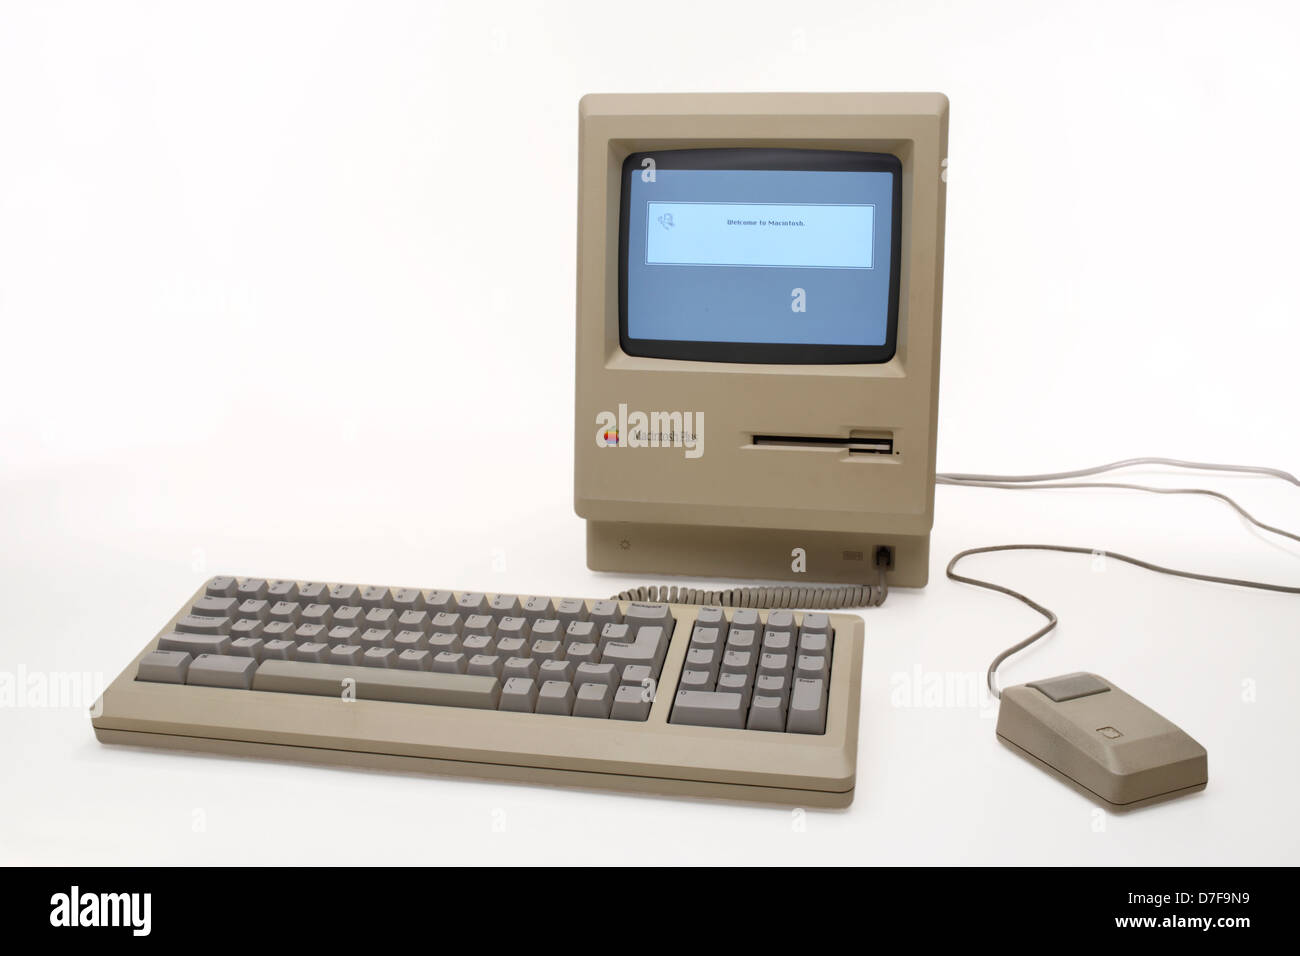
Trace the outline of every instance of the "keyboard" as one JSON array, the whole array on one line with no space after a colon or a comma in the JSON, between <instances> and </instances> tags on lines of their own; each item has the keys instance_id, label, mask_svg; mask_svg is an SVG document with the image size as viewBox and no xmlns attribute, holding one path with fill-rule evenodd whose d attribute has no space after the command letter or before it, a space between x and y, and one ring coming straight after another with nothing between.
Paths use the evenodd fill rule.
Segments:
<instances>
[{"instance_id":1,"label":"keyboard","mask_svg":"<svg viewBox=\"0 0 1300 956\"><path fill-rule=\"evenodd\" d=\"M847 807L854 793L864 622L852 615L567 598L221 576L208 579L109 686L91 714L96 737L102 742L549 784L810 806Z\"/></svg>"}]
</instances>

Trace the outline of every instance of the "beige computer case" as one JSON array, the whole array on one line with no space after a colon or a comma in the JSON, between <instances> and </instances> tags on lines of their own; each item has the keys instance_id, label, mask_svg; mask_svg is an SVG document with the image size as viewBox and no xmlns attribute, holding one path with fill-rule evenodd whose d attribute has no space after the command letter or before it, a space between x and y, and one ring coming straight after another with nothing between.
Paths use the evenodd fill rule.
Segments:
<instances>
[{"instance_id":1,"label":"beige computer case","mask_svg":"<svg viewBox=\"0 0 1300 956\"><path fill-rule=\"evenodd\" d=\"M876 557L890 560L890 585L920 587L926 583L933 512L947 141L948 99L936 93L747 93L705 94L587 95L580 103L575 436L575 509L587 522L588 564L595 570L857 583L873 580ZM632 357L620 349L618 325L618 244L622 161L633 151L684 148L763 147L845 149L894 154L902 163L902 238L897 353L884 364L795 366L731 364ZM597 414L624 406L632 410L704 412L703 454L688 459L681 448L602 447L597 441ZM754 444L755 435L846 439L841 447ZM850 438L892 441L889 453L850 453ZM804 570L796 574L797 548L804 554Z\"/></svg>"}]
</instances>

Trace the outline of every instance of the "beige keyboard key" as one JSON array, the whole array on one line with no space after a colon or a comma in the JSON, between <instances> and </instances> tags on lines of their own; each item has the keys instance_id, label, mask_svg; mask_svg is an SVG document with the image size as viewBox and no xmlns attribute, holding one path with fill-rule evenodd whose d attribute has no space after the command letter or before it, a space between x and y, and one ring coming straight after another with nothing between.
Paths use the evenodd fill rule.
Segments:
<instances>
[{"instance_id":1,"label":"beige keyboard key","mask_svg":"<svg viewBox=\"0 0 1300 956\"><path fill-rule=\"evenodd\" d=\"M789 631L774 631L770 629L764 632L762 648L763 653L786 654L792 654L794 649L793 633Z\"/></svg>"},{"instance_id":2,"label":"beige keyboard key","mask_svg":"<svg viewBox=\"0 0 1300 956\"><path fill-rule=\"evenodd\" d=\"M742 697L742 709L748 709L752 690L752 676L746 673L728 672L723 671L719 676L715 689L720 692L739 693Z\"/></svg>"},{"instance_id":3,"label":"beige keyboard key","mask_svg":"<svg viewBox=\"0 0 1300 956\"><path fill-rule=\"evenodd\" d=\"M455 598L451 591L445 590L434 590L427 593L425 597L425 608L432 616L440 612L447 612L455 609Z\"/></svg>"},{"instance_id":4,"label":"beige keyboard key","mask_svg":"<svg viewBox=\"0 0 1300 956\"><path fill-rule=\"evenodd\" d=\"M241 619L233 622L230 633L232 640L243 638L262 638L264 635L265 623L259 620L249 619Z\"/></svg>"},{"instance_id":5,"label":"beige keyboard key","mask_svg":"<svg viewBox=\"0 0 1300 956\"><path fill-rule=\"evenodd\" d=\"M223 635L229 633L231 626L231 619L226 617L215 617L191 614L180 617L175 626L175 632L204 635Z\"/></svg>"},{"instance_id":6,"label":"beige keyboard key","mask_svg":"<svg viewBox=\"0 0 1300 956\"><path fill-rule=\"evenodd\" d=\"M590 683L600 684L607 687L612 691L618 684L618 668L609 663L582 663L575 669L574 682L578 687Z\"/></svg>"},{"instance_id":7,"label":"beige keyboard key","mask_svg":"<svg viewBox=\"0 0 1300 956\"><path fill-rule=\"evenodd\" d=\"M363 666L378 667L396 667L397 651L391 647L370 647L363 652L362 661Z\"/></svg>"},{"instance_id":8,"label":"beige keyboard key","mask_svg":"<svg viewBox=\"0 0 1300 956\"><path fill-rule=\"evenodd\" d=\"M488 612L498 618L517 617L521 616L521 603L518 595L504 594L499 594L492 597L488 602Z\"/></svg>"},{"instance_id":9,"label":"beige keyboard key","mask_svg":"<svg viewBox=\"0 0 1300 956\"><path fill-rule=\"evenodd\" d=\"M419 589L411 588L397 588L392 590L392 606L400 612L415 611L423 611L427 613L427 603L424 595Z\"/></svg>"},{"instance_id":10,"label":"beige keyboard key","mask_svg":"<svg viewBox=\"0 0 1300 956\"><path fill-rule=\"evenodd\" d=\"M358 627L337 625L328 630L326 641L332 645L356 645L360 643L361 632Z\"/></svg>"},{"instance_id":11,"label":"beige keyboard key","mask_svg":"<svg viewBox=\"0 0 1300 956\"><path fill-rule=\"evenodd\" d=\"M227 654L230 644L230 638L223 634L212 634L208 635L179 633L168 633L159 638L157 649L184 652L196 657L200 654Z\"/></svg>"},{"instance_id":12,"label":"beige keyboard key","mask_svg":"<svg viewBox=\"0 0 1300 956\"><path fill-rule=\"evenodd\" d=\"M829 638L831 634L831 628L827 614L810 612L804 614L799 629L800 638L814 635Z\"/></svg>"},{"instance_id":13,"label":"beige keyboard key","mask_svg":"<svg viewBox=\"0 0 1300 956\"><path fill-rule=\"evenodd\" d=\"M471 656L483 654L492 654L496 649L496 641L493 637L482 634L472 634L465 637L462 642L462 652Z\"/></svg>"},{"instance_id":14,"label":"beige keyboard key","mask_svg":"<svg viewBox=\"0 0 1300 956\"><path fill-rule=\"evenodd\" d=\"M756 678L754 688L754 694L780 699L783 711L789 698L790 678L783 674L759 674Z\"/></svg>"},{"instance_id":15,"label":"beige keyboard key","mask_svg":"<svg viewBox=\"0 0 1300 956\"><path fill-rule=\"evenodd\" d=\"M329 651L328 664L343 666L360 666L364 652L359 645L336 645Z\"/></svg>"},{"instance_id":16,"label":"beige keyboard key","mask_svg":"<svg viewBox=\"0 0 1300 956\"><path fill-rule=\"evenodd\" d=\"M712 691L715 686L715 680L712 674L706 670L697 670L688 668L682 671L679 681L679 687L686 690L699 691Z\"/></svg>"},{"instance_id":17,"label":"beige keyboard key","mask_svg":"<svg viewBox=\"0 0 1300 956\"><path fill-rule=\"evenodd\" d=\"M565 628L564 644L577 642L582 643L597 643L599 634L596 624L588 620L571 621Z\"/></svg>"},{"instance_id":18,"label":"beige keyboard key","mask_svg":"<svg viewBox=\"0 0 1300 956\"><path fill-rule=\"evenodd\" d=\"M528 642L520 638L499 638L496 643L496 653L504 658L517 657L530 657L530 648Z\"/></svg>"},{"instance_id":19,"label":"beige keyboard key","mask_svg":"<svg viewBox=\"0 0 1300 956\"><path fill-rule=\"evenodd\" d=\"M270 587L266 580L257 578L250 578L239 584L237 591L237 596L241 601L250 600L261 600L266 598Z\"/></svg>"},{"instance_id":20,"label":"beige keyboard key","mask_svg":"<svg viewBox=\"0 0 1300 956\"><path fill-rule=\"evenodd\" d=\"M356 585L348 584L337 584L329 589L328 602L336 608L343 606L361 606L360 589Z\"/></svg>"},{"instance_id":21,"label":"beige keyboard key","mask_svg":"<svg viewBox=\"0 0 1300 956\"><path fill-rule=\"evenodd\" d=\"M592 623L597 635L606 623L622 623L623 617L617 602L609 600L599 600L593 602L589 611L587 620Z\"/></svg>"},{"instance_id":22,"label":"beige keyboard key","mask_svg":"<svg viewBox=\"0 0 1300 956\"><path fill-rule=\"evenodd\" d=\"M400 615L394 609L387 607L377 607L366 610L364 620L364 628L370 628L392 630L397 630L396 625Z\"/></svg>"},{"instance_id":23,"label":"beige keyboard key","mask_svg":"<svg viewBox=\"0 0 1300 956\"><path fill-rule=\"evenodd\" d=\"M650 666L657 675L661 667L667 651L668 641L662 628L658 626L647 626L639 629L637 638L632 642L609 642L603 646L601 662L615 664L620 673L625 665L641 664Z\"/></svg>"},{"instance_id":24,"label":"beige keyboard key","mask_svg":"<svg viewBox=\"0 0 1300 956\"><path fill-rule=\"evenodd\" d=\"M459 613L453 612L441 611L434 614L430 623L431 630L436 633L453 633L459 635L463 632L464 618Z\"/></svg>"},{"instance_id":25,"label":"beige keyboard key","mask_svg":"<svg viewBox=\"0 0 1300 956\"><path fill-rule=\"evenodd\" d=\"M496 678L425 671L309 663L292 661L265 661L258 667L253 679L253 689L332 697L342 697L345 680L351 681L357 700L373 700L479 709L496 709L502 686Z\"/></svg>"},{"instance_id":26,"label":"beige keyboard key","mask_svg":"<svg viewBox=\"0 0 1300 956\"><path fill-rule=\"evenodd\" d=\"M701 626L697 624L692 633L690 648L719 651L724 647L724 638L720 628Z\"/></svg>"},{"instance_id":27,"label":"beige keyboard key","mask_svg":"<svg viewBox=\"0 0 1300 956\"><path fill-rule=\"evenodd\" d=\"M631 602L624 613L624 620L635 632L636 628L643 626L661 626L667 634L671 635L675 623L670 608L667 604L655 603Z\"/></svg>"},{"instance_id":28,"label":"beige keyboard key","mask_svg":"<svg viewBox=\"0 0 1300 956\"><path fill-rule=\"evenodd\" d=\"M798 653L802 655L811 655L829 657L830 653L830 638L824 634L811 633L813 634L801 634L798 643Z\"/></svg>"},{"instance_id":29,"label":"beige keyboard key","mask_svg":"<svg viewBox=\"0 0 1300 956\"><path fill-rule=\"evenodd\" d=\"M818 655L809 655L801 654L796 659L794 675L795 680L800 678L828 680L829 676L829 661L825 657Z\"/></svg>"},{"instance_id":30,"label":"beige keyboard key","mask_svg":"<svg viewBox=\"0 0 1300 956\"><path fill-rule=\"evenodd\" d=\"M239 620L256 620L265 623L269 618L270 602L263 599L249 599L243 601L236 610L235 617Z\"/></svg>"},{"instance_id":31,"label":"beige keyboard key","mask_svg":"<svg viewBox=\"0 0 1300 956\"><path fill-rule=\"evenodd\" d=\"M522 615L531 622L541 619L554 617L554 605L549 597L530 597L522 603Z\"/></svg>"},{"instance_id":32,"label":"beige keyboard key","mask_svg":"<svg viewBox=\"0 0 1300 956\"><path fill-rule=\"evenodd\" d=\"M599 652L597 644L591 642L571 641L566 644L565 651L565 659L572 661L577 665L585 663L595 663L599 661Z\"/></svg>"},{"instance_id":33,"label":"beige keyboard key","mask_svg":"<svg viewBox=\"0 0 1300 956\"><path fill-rule=\"evenodd\" d=\"M324 663L328 662L330 649L330 645L322 642L305 641L297 644L290 655L292 660Z\"/></svg>"},{"instance_id":34,"label":"beige keyboard key","mask_svg":"<svg viewBox=\"0 0 1300 956\"><path fill-rule=\"evenodd\" d=\"M825 681L818 679L798 678L794 680L788 712L786 730L791 733L816 734L824 733L827 709Z\"/></svg>"},{"instance_id":35,"label":"beige keyboard key","mask_svg":"<svg viewBox=\"0 0 1300 956\"><path fill-rule=\"evenodd\" d=\"M565 628L557 618L542 618L532 622L531 631L529 637L532 642L547 641L560 641L565 635Z\"/></svg>"},{"instance_id":36,"label":"beige keyboard key","mask_svg":"<svg viewBox=\"0 0 1300 956\"><path fill-rule=\"evenodd\" d=\"M715 681L720 668L720 659L722 655L718 651L693 648L688 651L684 667L691 670L708 672L711 678Z\"/></svg>"},{"instance_id":37,"label":"beige keyboard key","mask_svg":"<svg viewBox=\"0 0 1300 956\"><path fill-rule=\"evenodd\" d=\"M549 680L559 681L567 683L572 683L576 668L576 664L570 660L551 659L541 661L539 668L539 679L544 683Z\"/></svg>"},{"instance_id":38,"label":"beige keyboard key","mask_svg":"<svg viewBox=\"0 0 1300 956\"><path fill-rule=\"evenodd\" d=\"M619 687L615 693L610 712L610 718L619 720L642 721L647 719L651 710L652 701L648 695L644 694L640 687L626 685Z\"/></svg>"},{"instance_id":39,"label":"beige keyboard key","mask_svg":"<svg viewBox=\"0 0 1300 956\"><path fill-rule=\"evenodd\" d=\"M266 599L270 604L281 600L288 601L298 601L300 592L299 585L296 581L277 580L270 582L267 590Z\"/></svg>"},{"instance_id":40,"label":"beige keyboard key","mask_svg":"<svg viewBox=\"0 0 1300 956\"><path fill-rule=\"evenodd\" d=\"M472 675L487 676L501 678L503 669L504 661L499 655L491 654L480 654L470 657L467 667L467 673Z\"/></svg>"},{"instance_id":41,"label":"beige keyboard key","mask_svg":"<svg viewBox=\"0 0 1300 956\"><path fill-rule=\"evenodd\" d=\"M779 697L757 695L752 698L746 726L750 730L756 730L774 732L784 732L786 724L786 717L784 701Z\"/></svg>"},{"instance_id":42,"label":"beige keyboard key","mask_svg":"<svg viewBox=\"0 0 1300 956\"><path fill-rule=\"evenodd\" d=\"M734 650L748 652L757 652L759 648L758 635L756 630L745 628L732 628L728 634L725 646L726 650Z\"/></svg>"},{"instance_id":43,"label":"beige keyboard key","mask_svg":"<svg viewBox=\"0 0 1300 956\"><path fill-rule=\"evenodd\" d=\"M432 633L432 620L427 611L411 609L402 611L398 615L394 629L399 632L406 631L417 631L425 635Z\"/></svg>"},{"instance_id":44,"label":"beige keyboard key","mask_svg":"<svg viewBox=\"0 0 1300 956\"><path fill-rule=\"evenodd\" d=\"M232 640L227 653L232 656L238 656L251 657L260 661L263 656L264 641L260 638L248 637L240 637Z\"/></svg>"},{"instance_id":45,"label":"beige keyboard key","mask_svg":"<svg viewBox=\"0 0 1300 956\"><path fill-rule=\"evenodd\" d=\"M536 703L536 713L568 716L572 714L574 704L576 697L572 684L566 681L556 680L547 680L542 683Z\"/></svg>"},{"instance_id":46,"label":"beige keyboard key","mask_svg":"<svg viewBox=\"0 0 1300 956\"><path fill-rule=\"evenodd\" d=\"M432 654L426 649L405 649L398 652L396 663L397 667L411 670L432 671Z\"/></svg>"},{"instance_id":47,"label":"beige keyboard key","mask_svg":"<svg viewBox=\"0 0 1300 956\"><path fill-rule=\"evenodd\" d=\"M530 713L534 712L538 696L538 689L536 681L530 677L515 677L506 680L501 690L500 697L499 710L508 711Z\"/></svg>"},{"instance_id":48,"label":"beige keyboard key","mask_svg":"<svg viewBox=\"0 0 1300 956\"><path fill-rule=\"evenodd\" d=\"M427 650L429 645L428 637L419 630L402 630L395 635L393 641L393 647L400 653L407 650Z\"/></svg>"},{"instance_id":49,"label":"beige keyboard key","mask_svg":"<svg viewBox=\"0 0 1300 956\"><path fill-rule=\"evenodd\" d=\"M224 688L247 689L252 687L254 673L259 665L255 658L203 654L193 659L189 667L186 678L186 684Z\"/></svg>"},{"instance_id":50,"label":"beige keyboard key","mask_svg":"<svg viewBox=\"0 0 1300 956\"><path fill-rule=\"evenodd\" d=\"M300 623L319 625L323 627L328 631L329 627L333 625L333 610L330 605L322 603L312 603L302 607L299 618Z\"/></svg>"},{"instance_id":51,"label":"beige keyboard key","mask_svg":"<svg viewBox=\"0 0 1300 956\"><path fill-rule=\"evenodd\" d=\"M480 635L492 637L496 636L497 628L497 620L486 613L475 613L468 615L465 619L462 634L466 637L474 635Z\"/></svg>"},{"instance_id":52,"label":"beige keyboard key","mask_svg":"<svg viewBox=\"0 0 1300 956\"><path fill-rule=\"evenodd\" d=\"M651 681L656 676L651 667L643 664L629 664L622 668L620 680L620 686L632 685L637 686L644 686L647 681Z\"/></svg>"},{"instance_id":53,"label":"beige keyboard key","mask_svg":"<svg viewBox=\"0 0 1300 956\"><path fill-rule=\"evenodd\" d=\"M141 657L135 680L165 683L184 684L189 665L193 658L188 652L170 650L154 650Z\"/></svg>"},{"instance_id":54,"label":"beige keyboard key","mask_svg":"<svg viewBox=\"0 0 1300 956\"><path fill-rule=\"evenodd\" d=\"M696 616L696 627L717 628L724 640L728 637L730 625L722 607L706 606L699 609Z\"/></svg>"},{"instance_id":55,"label":"beige keyboard key","mask_svg":"<svg viewBox=\"0 0 1300 956\"><path fill-rule=\"evenodd\" d=\"M573 716L603 719L609 718L614 692L610 685L597 683L586 683L579 687L574 701Z\"/></svg>"},{"instance_id":56,"label":"beige keyboard key","mask_svg":"<svg viewBox=\"0 0 1300 956\"><path fill-rule=\"evenodd\" d=\"M678 690L669 723L708 727L740 729L744 727L746 716L742 697L739 693L708 691Z\"/></svg>"},{"instance_id":57,"label":"beige keyboard key","mask_svg":"<svg viewBox=\"0 0 1300 956\"><path fill-rule=\"evenodd\" d=\"M329 598L329 588L321 582L306 582L297 586L296 594L279 598L279 600L294 601L305 604L310 603L327 603Z\"/></svg>"},{"instance_id":58,"label":"beige keyboard key","mask_svg":"<svg viewBox=\"0 0 1300 956\"><path fill-rule=\"evenodd\" d=\"M287 660L295 643L287 639L265 639L261 649L262 659L278 659Z\"/></svg>"},{"instance_id":59,"label":"beige keyboard key","mask_svg":"<svg viewBox=\"0 0 1300 956\"><path fill-rule=\"evenodd\" d=\"M467 658L463 653L441 652L433 657L433 671L440 673L464 674L467 669Z\"/></svg>"},{"instance_id":60,"label":"beige keyboard key","mask_svg":"<svg viewBox=\"0 0 1300 956\"><path fill-rule=\"evenodd\" d=\"M572 622L585 620L587 615L586 603L583 599L566 598L555 601L554 608L554 617L560 621L562 628L567 628Z\"/></svg>"},{"instance_id":61,"label":"beige keyboard key","mask_svg":"<svg viewBox=\"0 0 1300 956\"><path fill-rule=\"evenodd\" d=\"M448 632L436 632L429 636L428 647L435 655L444 652L456 653L462 651L463 641L456 633Z\"/></svg>"},{"instance_id":62,"label":"beige keyboard key","mask_svg":"<svg viewBox=\"0 0 1300 956\"><path fill-rule=\"evenodd\" d=\"M302 606L299 602L277 601L269 608L269 617L271 622L282 622L291 624L295 626L300 623Z\"/></svg>"},{"instance_id":63,"label":"beige keyboard key","mask_svg":"<svg viewBox=\"0 0 1300 956\"><path fill-rule=\"evenodd\" d=\"M211 578L205 589L205 595L212 597L233 597L237 594L238 582L233 576L218 576Z\"/></svg>"},{"instance_id":64,"label":"beige keyboard key","mask_svg":"<svg viewBox=\"0 0 1300 956\"><path fill-rule=\"evenodd\" d=\"M367 626L365 622L366 609L352 604L340 607L334 608L332 615L332 623L336 626L343 626L354 627L363 632Z\"/></svg>"},{"instance_id":65,"label":"beige keyboard key","mask_svg":"<svg viewBox=\"0 0 1300 956\"><path fill-rule=\"evenodd\" d=\"M559 640L537 640L531 644L531 657L539 662L559 660L562 654L562 647Z\"/></svg>"},{"instance_id":66,"label":"beige keyboard key","mask_svg":"<svg viewBox=\"0 0 1300 956\"><path fill-rule=\"evenodd\" d=\"M795 628L794 615L790 610L776 609L768 612L765 628L771 631L783 631L792 632Z\"/></svg>"},{"instance_id":67,"label":"beige keyboard key","mask_svg":"<svg viewBox=\"0 0 1300 956\"><path fill-rule=\"evenodd\" d=\"M505 660L502 670L503 679L525 678L536 679L538 675L539 662L533 658L525 657L510 657Z\"/></svg>"},{"instance_id":68,"label":"beige keyboard key","mask_svg":"<svg viewBox=\"0 0 1300 956\"><path fill-rule=\"evenodd\" d=\"M239 603L235 597L214 597L208 596L196 600L191 609L191 615L220 618L235 618Z\"/></svg>"},{"instance_id":69,"label":"beige keyboard key","mask_svg":"<svg viewBox=\"0 0 1300 956\"><path fill-rule=\"evenodd\" d=\"M758 673L764 675L789 677L793 662L791 656L785 653L764 652L761 656L758 663Z\"/></svg>"}]
</instances>

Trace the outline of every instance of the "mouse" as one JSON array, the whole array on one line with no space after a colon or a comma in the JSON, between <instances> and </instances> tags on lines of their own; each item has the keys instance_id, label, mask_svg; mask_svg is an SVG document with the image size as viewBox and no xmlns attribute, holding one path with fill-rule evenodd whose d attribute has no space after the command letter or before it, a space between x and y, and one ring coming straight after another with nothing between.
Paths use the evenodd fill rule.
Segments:
<instances>
[{"instance_id":1,"label":"mouse","mask_svg":"<svg viewBox=\"0 0 1300 956\"><path fill-rule=\"evenodd\" d=\"M1109 681L1093 673L1077 672L1003 689L995 733L1005 744L1114 809L1130 809L1204 790L1208 780L1207 750L1180 728Z\"/></svg>"}]
</instances>

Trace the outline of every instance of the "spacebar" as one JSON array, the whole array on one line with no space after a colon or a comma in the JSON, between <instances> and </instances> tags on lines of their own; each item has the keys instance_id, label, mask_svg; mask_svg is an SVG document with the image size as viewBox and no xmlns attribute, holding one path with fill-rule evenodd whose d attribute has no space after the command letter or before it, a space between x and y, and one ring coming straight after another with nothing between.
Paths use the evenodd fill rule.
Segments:
<instances>
[{"instance_id":1,"label":"spacebar","mask_svg":"<svg viewBox=\"0 0 1300 956\"><path fill-rule=\"evenodd\" d=\"M272 691L341 698L350 696L363 700L374 700L496 710L500 696L500 681L495 677L270 659L262 662L255 671L252 687L253 691Z\"/></svg>"}]
</instances>

